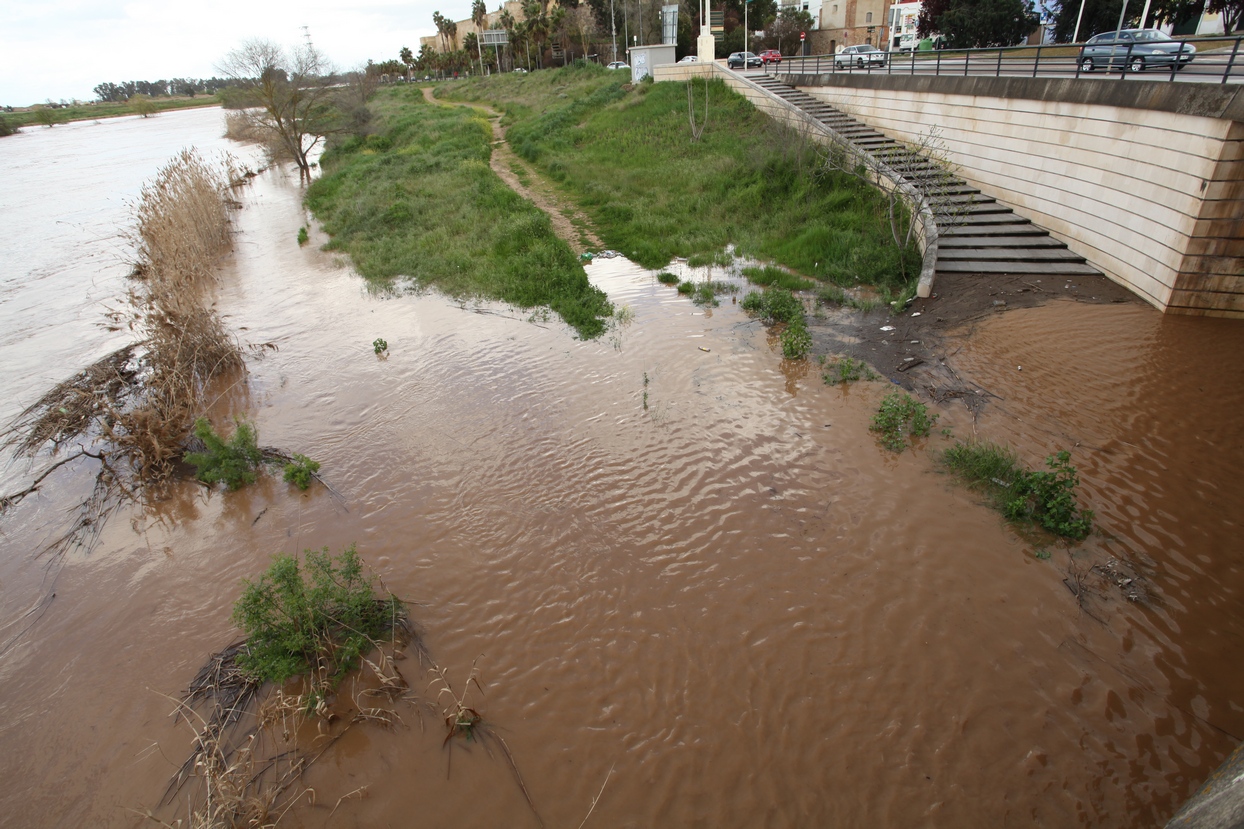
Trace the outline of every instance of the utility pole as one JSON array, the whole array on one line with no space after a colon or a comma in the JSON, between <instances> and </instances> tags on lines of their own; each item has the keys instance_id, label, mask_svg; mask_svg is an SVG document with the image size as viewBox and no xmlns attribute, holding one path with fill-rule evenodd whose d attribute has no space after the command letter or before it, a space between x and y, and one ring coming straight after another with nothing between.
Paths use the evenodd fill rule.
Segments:
<instances>
[{"instance_id":1,"label":"utility pole","mask_svg":"<svg viewBox=\"0 0 1244 829\"><path fill-rule=\"evenodd\" d=\"M1078 36L1086 0L1081 0L1081 3L1077 18L1075 30L1073 37L1073 43L1079 42L1079 38Z\"/></svg>"},{"instance_id":2,"label":"utility pole","mask_svg":"<svg viewBox=\"0 0 1244 829\"><path fill-rule=\"evenodd\" d=\"M612 45L613 53L613 62L617 62L616 30L616 14L614 8L614 0L610 0L611 14Z\"/></svg>"}]
</instances>

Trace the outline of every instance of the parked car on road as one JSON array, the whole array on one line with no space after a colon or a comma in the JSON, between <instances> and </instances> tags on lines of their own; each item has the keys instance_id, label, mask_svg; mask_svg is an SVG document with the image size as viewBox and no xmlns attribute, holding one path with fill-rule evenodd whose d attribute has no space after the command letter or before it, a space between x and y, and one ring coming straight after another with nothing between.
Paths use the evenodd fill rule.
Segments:
<instances>
[{"instance_id":1,"label":"parked car on road","mask_svg":"<svg viewBox=\"0 0 1244 829\"><path fill-rule=\"evenodd\" d=\"M755 68L763 65L760 57L750 51L748 52L736 52L729 55L727 59L727 67L731 69L742 68Z\"/></svg>"},{"instance_id":2,"label":"parked car on road","mask_svg":"<svg viewBox=\"0 0 1244 829\"><path fill-rule=\"evenodd\" d=\"M630 66L626 63L622 61L615 61L607 64L607 69L614 70L621 69L625 69L629 70Z\"/></svg>"},{"instance_id":3,"label":"parked car on road","mask_svg":"<svg viewBox=\"0 0 1244 829\"><path fill-rule=\"evenodd\" d=\"M698 55L686 55L677 62L680 64L694 63L698 62Z\"/></svg>"},{"instance_id":4,"label":"parked car on road","mask_svg":"<svg viewBox=\"0 0 1244 829\"><path fill-rule=\"evenodd\" d=\"M834 57L835 68L839 69L851 66L861 68L886 65L888 56L886 52L882 51L871 45L862 44L846 47Z\"/></svg>"},{"instance_id":5,"label":"parked car on road","mask_svg":"<svg viewBox=\"0 0 1244 829\"><path fill-rule=\"evenodd\" d=\"M1124 67L1133 72L1141 72L1148 68L1157 67L1181 69L1194 59L1196 48L1192 44L1175 40L1157 29L1127 29L1098 34L1088 40L1082 48L1079 57L1080 66L1083 71L1090 72L1099 67Z\"/></svg>"},{"instance_id":6,"label":"parked car on road","mask_svg":"<svg viewBox=\"0 0 1244 829\"><path fill-rule=\"evenodd\" d=\"M760 55L761 60L763 64L774 63L780 64L782 60L781 54L777 49L764 50Z\"/></svg>"}]
</instances>

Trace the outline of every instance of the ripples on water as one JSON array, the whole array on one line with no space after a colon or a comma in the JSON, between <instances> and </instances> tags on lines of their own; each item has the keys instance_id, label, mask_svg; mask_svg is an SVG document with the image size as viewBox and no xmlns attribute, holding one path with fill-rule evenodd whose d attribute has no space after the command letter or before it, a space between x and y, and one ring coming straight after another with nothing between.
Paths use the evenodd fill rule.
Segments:
<instances>
[{"instance_id":1,"label":"ripples on water","mask_svg":"<svg viewBox=\"0 0 1244 829\"><path fill-rule=\"evenodd\" d=\"M321 491L299 496L278 480L225 496L190 485L156 508L114 518L91 556L72 556L56 583L57 599L0 665L0 820L9 825L132 823L124 809L152 804L188 741L164 716L206 654L233 640L228 617L241 578L259 573L273 553L354 543L395 592L411 599L432 651L460 685L476 658L487 693L480 706L511 747L547 826L578 825L608 775L593 826L868 826L1151 825L1162 820L1232 746L1244 716L1230 696L1242 678L1238 525L1241 373L1213 355L1240 352L1239 324L1162 318L1142 307L1057 305L1004 315L982 326L960 353L963 368L1004 399L977 424L982 434L1016 444L1029 462L1074 444L1086 495L1107 534L1090 544L1135 559L1155 585L1152 606L1104 603L1102 625L1079 612L1060 572L931 465L931 445L895 458L878 449L866 426L887 385L824 388L815 374L785 375L762 329L729 303L705 312L624 260L596 260L588 273L635 321L593 342L579 342L555 318L541 322L513 309L425 295L375 296L327 254L294 241L303 218L295 181L267 173L246 193L235 259L225 270L218 306L244 343L274 342L280 350L251 365L249 390L221 402L221 418L240 400L265 443L312 455L346 499L348 510ZM407 729L351 732L309 775L320 805L300 811L300 824L323 825L338 796L367 784L368 797L341 805L333 825L534 825L504 763L476 749L455 752L451 777L434 721L425 734L412 710ZM75 479L67 474L4 521L2 624L20 628L45 576L34 551L57 527ZM23 377L24 399L115 345L94 332ZM98 299L79 299L63 313L90 330ZM941 421L962 436L974 430L967 414L951 408ZM3 344L4 366L27 363L14 338ZM390 343L387 361L371 353L376 336Z\"/></svg>"}]
</instances>

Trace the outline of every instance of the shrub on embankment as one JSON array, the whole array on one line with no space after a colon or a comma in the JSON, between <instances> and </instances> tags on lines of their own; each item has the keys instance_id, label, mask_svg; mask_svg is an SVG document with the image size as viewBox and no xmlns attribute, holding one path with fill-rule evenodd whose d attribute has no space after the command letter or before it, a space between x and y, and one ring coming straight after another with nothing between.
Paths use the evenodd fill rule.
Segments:
<instances>
[{"instance_id":1,"label":"shrub on embankment","mask_svg":"<svg viewBox=\"0 0 1244 829\"><path fill-rule=\"evenodd\" d=\"M573 251L554 233L548 217L505 185L489 167L491 132L487 120L469 108L428 105L417 88L404 88L379 97L374 106L381 130L368 138L352 138L331 148L320 161L325 174L308 189L307 202L332 238L328 247L348 252L358 271L369 280L383 284L404 276L454 296L484 296L525 308L548 306L585 338L600 334L612 309L604 293L591 286Z\"/></svg>"},{"instance_id":2,"label":"shrub on embankment","mask_svg":"<svg viewBox=\"0 0 1244 829\"><path fill-rule=\"evenodd\" d=\"M483 101L506 111L507 138L518 153L559 183L591 216L604 243L647 267L661 267L673 257L713 252L732 242L740 253L773 260L808 275L848 286L861 282L900 291L919 272L919 251L895 248L885 217L883 199L864 182L820 164L820 148L780 127L719 81L708 84L707 127L699 141L693 141L689 124L687 84L672 82L624 88L626 78L591 65L514 76L500 75L466 81L443 90L454 99ZM703 122L705 86L697 81L693 90L698 121Z\"/></svg>"}]
</instances>

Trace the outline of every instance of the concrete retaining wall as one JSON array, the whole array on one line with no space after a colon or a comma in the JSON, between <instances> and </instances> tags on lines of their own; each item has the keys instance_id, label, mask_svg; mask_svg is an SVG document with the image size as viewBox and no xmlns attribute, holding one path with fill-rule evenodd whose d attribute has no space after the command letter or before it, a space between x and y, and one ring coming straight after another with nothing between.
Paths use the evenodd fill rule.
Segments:
<instances>
[{"instance_id":1,"label":"concrete retaining wall","mask_svg":"<svg viewBox=\"0 0 1244 829\"><path fill-rule=\"evenodd\" d=\"M1058 238L1100 270L1162 310L1177 313L1244 317L1244 92L1209 85L1089 79L1050 80L843 75L791 75L782 79L893 137L914 142L937 129L951 161L965 179Z\"/></svg>"}]
</instances>

